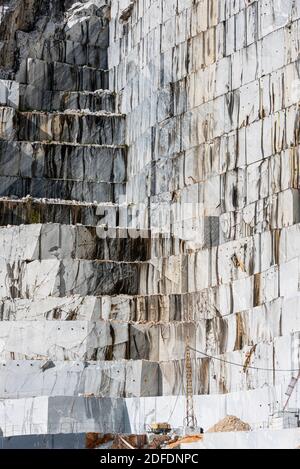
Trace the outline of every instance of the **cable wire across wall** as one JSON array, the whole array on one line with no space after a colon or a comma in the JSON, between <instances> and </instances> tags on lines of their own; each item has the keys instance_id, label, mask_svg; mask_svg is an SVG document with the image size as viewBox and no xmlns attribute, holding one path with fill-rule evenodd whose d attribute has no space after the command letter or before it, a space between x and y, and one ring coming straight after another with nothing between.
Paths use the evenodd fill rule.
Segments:
<instances>
[{"instance_id":1,"label":"cable wire across wall","mask_svg":"<svg viewBox=\"0 0 300 469\"><path fill-rule=\"evenodd\" d=\"M203 352L192 347L190 347L191 350L202 355L207 358L217 361L225 363L230 365L233 366L239 367L244 369L244 365L242 364L237 363L207 354L207 353ZM263 368L251 366L247 366L247 370L250 369L258 371L271 372L297 373L299 373L300 369L285 369L267 368Z\"/></svg>"}]
</instances>

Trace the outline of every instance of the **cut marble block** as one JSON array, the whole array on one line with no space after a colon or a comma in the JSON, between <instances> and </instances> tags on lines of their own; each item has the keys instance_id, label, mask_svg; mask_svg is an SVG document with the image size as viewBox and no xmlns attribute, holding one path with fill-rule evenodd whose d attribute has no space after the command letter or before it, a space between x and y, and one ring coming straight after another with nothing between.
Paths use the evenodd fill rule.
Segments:
<instances>
[{"instance_id":1,"label":"cut marble block","mask_svg":"<svg viewBox=\"0 0 300 469\"><path fill-rule=\"evenodd\" d=\"M122 183L126 182L126 147L120 147L103 146L95 145L83 145L52 143L37 143L8 141L0 141L0 176L20 177L24 178L57 179L68 181L105 182Z\"/></svg>"},{"instance_id":2,"label":"cut marble block","mask_svg":"<svg viewBox=\"0 0 300 469\"><path fill-rule=\"evenodd\" d=\"M171 425L175 428L182 427L185 411L185 396L142 397L119 399L89 397L63 397L43 397L19 399L5 399L0 402L0 426L5 436L50 433L54 434L61 433L99 432L104 433L134 433L139 434L145 432L145 426L157 421L170 419ZM280 406L284 399L284 389L280 387L273 387L238 393L230 393L225 396L194 396L194 405L197 419L206 430L229 414L234 415L256 428L269 422L269 409L273 402L278 401ZM171 412L175 405L179 407L177 412Z\"/></svg>"},{"instance_id":3,"label":"cut marble block","mask_svg":"<svg viewBox=\"0 0 300 469\"><path fill-rule=\"evenodd\" d=\"M13 108L0 108L1 125L0 128L0 137L4 140L11 140L17 137L17 140L35 142L47 142L76 143L92 145L94 144L103 145L124 145L125 141L125 121L124 116L118 114L100 113L92 113L88 112L84 113L69 111L65 113L19 112L18 114Z\"/></svg>"},{"instance_id":4,"label":"cut marble block","mask_svg":"<svg viewBox=\"0 0 300 469\"><path fill-rule=\"evenodd\" d=\"M67 260L61 261L54 259L50 260L27 262L16 262L9 264L0 259L0 297L25 298L35 297L40 298L44 298L48 296L55 296L59 297L77 295L82 296L97 295L109 295L124 294L135 295L144 290L147 286L147 279L149 275L149 265L146 263L120 263L112 262ZM142 284L141 278L145 279Z\"/></svg>"},{"instance_id":5,"label":"cut marble block","mask_svg":"<svg viewBox=\"0 0 300 469\"><path fill-rule=\"evenodd\" d=\"M134 360L149 360L153 362L185 359L185 334L188 330L191 335L190 343L195 348L197 339L201 350L206 350L205 339L202 326L191 323L175 323L168 325L159 325L146 326L122 323L101 321L97 323L77 321L3 321L0 325L0 359L5 360L32 360L73 361L77 360L86 361L110 361L127 359Z\"/></svg>"},{"instance_id":6,"label":"cut marble block","mask_svg":"<svg viewBox=\"0 0 300 469\"><path fill-rule=\"evenodd\" d=\"M277 450L281 449L286 450L288 449L293 450L299 446L300 436L300 428L291 428L278 430L274 429L263 429L262 425L260 429L249 432L223 433L207 433L204 438L204 440L198 443L181 445L181 449L185 450L189 450L212 449L216 450L221 449L256 450L268 450L272 449ZM290 419L288 415L286 419Z\"/></svg>"},{"instance_id":7,"label":"cut marble block","mask_svg":"<svg viewBox=\"0 0 300 469\"><path fill-rule=\"evenodd\" d=\"M88 297L75 296L62 298L52 297L37 300L31 299L5 299L0 302L0 317L1 321L21 321L51 320L56 321L60 320L69 321L90 321L94 322L103 319L111 319L102 313L103 308L102 304L105 302L105 298L88 296Z\"/></svg>"},{"instance_id":8,"label":"cut marble block","mask_svg":"<svg viewBox=\"0 0 300 469\"><path fill-rule=\"evenodd\" d=\"M28 43L31 59L36 59L41 61L50 63L57 62L78 66L87 66L98 69L108 69L107 56L107 47L104 43L97 45L86 43L82 43L77 40L67 39L63 40L50 38L46 39L42 38L38 43L34 44ZM107 42L108 38L108 31L106 27L101 33L104 41ZM30 38L23 36L23 41L30 40Z\"/></svg>"},{"instance_id":9,"label":"cut marble block","mask_svg":"<svg viewBox=\"0 0 300 469\"><path fill-rule=\"evenodd\" d=\"M104 111L113 113L116 109L116 105L115 94L106 90L102 90L91 92L86 91L82 92L76 92L66 91L62 92L41 90L31 85L20 85L20 104L19 109L23 111L37 110L50 112L51 111L59 111L74 110L83 111L88 109L92 112L97 112ZM3 105L12 106L8 102L4 102Z\"/></svg>"},{"instance_id":10,"label":"cut marble block","mask_svg":"<svg viewBox=\"0 0 300 469\"><path fill-rule=\"evenodd\" d=\"M20 100L20 86L17 82L6 80L0 80L0 106L6 106L18 109Z\"/></svg>"},{"instance_id":11,"label":"cut marble block","mask_svg":"<svg viewBox=\"0 0 300 469\"><path fill-rule=\"evenodd\" d=\"M17 321L15 322L1 322L0 327L0 335L1 349L0 354L2 359L29 360L76 361L74 360L86 361L121 360L126 358L126 351L128 339L128 324L115 324L104 322L93 323L76 321L76 322L31 321L21 322Z\"/></svg>"},{"instance_id":12,"label":"cut marble block","mask_svg":"<svg viewBox=\"0 0 300 469\"><path fill-rule=\"evenodd\" d=\"M206 430L230 413L254 426L268 427L271 412L283 408L293 369L299 369L300 292L299 203L299 28L300 10L296 2L284 2L279 13L271 0L214 2L185 0L162 3L156 0L134 2L126 20L124 12L131 0L110 0L110 11L107 0L91 0L83 2L52 2L51 14L25 24L22 15L3 24L4 38L0 38L0 58L18 49L16 67L3 70L3 77L16 79L0 81L0 346L0 427L5 435L95 431L142 433L153 421L169 421L174 428L182 427L185 414L185 357L187 336L191 345L194 404L198 424ZM300 408L298 392L293 393L291 407Z\"/></svg>"},{"instance_id":13,"label":"cut marble block","mask_svg":"<svg viewBox=\"0 0 300 469\"><path fill-rule=\"evenodd\" d=\"M19 140L31 141L73 143L107 145L123 145L125 142L125 120L123 116L114 114L80 113L75 113L71 111L64 113L46 113L30 112L18 114L18 136ZM7 132L10 133L11 123L8 128ZM4 138L6 134L4 130Z\"/></svg>"},{"instance_id":14,"label":"cut marble block","mask_svg":"<svg viewBox=\"0 0 300 469\"><path fill-rule=\"evenodd\" d=\"M4 399L46 396L52 397L59 396L82 396L111 397L115 398L124 397L156 396L159 392L159 367L158 363L139 361L92 362L81 362L25 361L12 360L0 363L0 398Z\"/></svg>"},{"instance_id":15,"label":"cut marble block","mask_svg":"<svg viewBox=\"0 0 300 469\"><path fill-rule=\"evenodd\" d=\"M15 126L16 112L14 108L10 107L0 107L0 138L6 140L12 140L17 137L16 136L16 130Z\"/></svg>"},{"instance_id":16,"label":"cut marble block","mask_svg":"<svg viewBox=\"0 0 300 469\"><path fill-rule=\"evenodd\" d=\"M84 433L73 433L69 434L59 434L55 435L51 434L41 434L37 435L33 434L27 435L19 435L7 437L0 437L0 448L3 449L86 449L87 445L88 438L88 434Z\"/></svg>"},{"instance_id":17,"label":"cut marble block","mask_svg":"<svg viewBox=\"0 0 300 469\"><path fill-rule=\"evenodd\" d=\"M93 91L108 88L108 73L104 70L99 70L91 67L71 65L61 62L55 62L49 63L35 59L28 59L26 65L21 66L19 73L19 82L22 84L28 84L32 86L46 90L57 91Z\"/></svg>"},{"instance_id":18,"label":"cut marble block","mask_svg":"<svg viewBox=\"0 0 300 469\"><path fill-rule=\"evenodd\" d=\"M209 311L207 305L207 298L203 297L199 294L176 295L128 296L81 297L77 296L65 297L60 298L52 297L42 298L38 300L32 299L9 299L1 300L0 305L0 316L1 320L13 321L16 320L36 320L40 319L53 320L85 320L96 321L101 319L106 320L112 320L128 322L151 322L149 323L180 321L187 320L189 317L196 320L206 319L215 316L215 310Z\"/></svg>"},{"instance_id":19,"label":"cut marble block","mask_svg":"<svg viewBox=\"0 0 300 469\"><path fill-rule=\"evenodd\" d=\"M104 226L95 227L78 225L74 226L51 223L42 225L36 224L4 227L0 228L0 246L7 260L38 260L55 258L60 259L68 258L94 260L130 261L145 261L151 258L179 258L187 253L184 243L178 239L154 236L147 230L139 230L120 228L108 228Z\"/></svg>"},{"instance_id":20,"label":"cut marble block","mask_svg":"<svg viewBox=\"0 0 300 469\"><path fill-rule=\"evenodd\" d=\"M52 259L68 259L105 260L129 262L142 261L150 260L152 239L147 236L147 232L135 232L128 230L110 230L106 231L98 227L90 227L54 224L42 225L37 224L35 225L24 225L17 227L0 228L0 250L7 261L24 260L28 261Z\"/></svg>"},{"instance_id":21,"label":"cut marble block","mask_svg":"<svg viewBox=\"0 0 300 469\"><path fill-rule=\"evenodd\" d=\"M31 224L42 223L54 223L69 224L73 225L80 224L87 226L95 226L103 224L103 219L111 226L116 226L118 217L120 214L120 226L127 227L127 217L118 205L111 204L81 203L73 201L54 199L35 199L31 198L19 199L2 198L0 201L0 226L11 225Z\"/></svg>"},{"instance_id":22,"label":"cut marble block","mask_svg":"<svg viewBox=\"0 0 300 469\"><path fill-rule=\"evenodd\" d=\"M81 397L73 397L43 397L19 399L5 399L0 402L0 426L5 436L38 434L79 433L83 432L102 433L124 433L125 429L124 422L124 399Z\"/></svg>"},{"instance_id":23,"label":"cut marble block","mask_svg":"<svg viewBox=\"0 0 300 469\"><path fill-rule=\"evenodd\" d=\"M39 198L44 197L51 199L56 198L75 201L92 203L95 201L99 203L111 202L118 203L121 199L123 202L125 195L125 184L105 182L82 181L57 179L37 178L32 178L10 177L0 176L0 197L5 197L7 196L19 198L25 197L30 194L33 197Z\"/></svg>"}]
</instances>

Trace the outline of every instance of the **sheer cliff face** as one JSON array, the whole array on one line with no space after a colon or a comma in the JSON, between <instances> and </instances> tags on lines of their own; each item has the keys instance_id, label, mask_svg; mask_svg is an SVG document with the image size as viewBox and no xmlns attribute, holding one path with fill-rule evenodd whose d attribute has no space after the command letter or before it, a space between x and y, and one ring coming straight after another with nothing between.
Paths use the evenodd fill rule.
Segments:
<instances>
[{"instance_id":1,"label":"sheer cliff face","mask_svg":"<svg viewBox=\"0 0 300 469\"><path fill-rule=\"evenodd\" d=\"M111 87L122 94L122 111L127 115L128 171L127 197L129 202L139 205L133 224L160 232L164 231L184 240L187 251L184 256L166 260L164 268L168 279L183 294L179 299L190 305L186 317L214 319L205 330L207 351L225 353L224 357L245 361L247 352L251 351L252 363L263 361L276 369L283 365L282 356L286 355L285 368L299 368L298 356L294 352L298 338L292 334L300 328L296 311L289 301L297 303L299 291L299 254L287 247L298 244L299 228L299 29L300 5L298 1L156 0L131 2L124 0L113 0L109 56ZM266 382L286 385L290 377L270 379L258 374L258 383L249 370L249 379L228 365L222 365L223 373L215 361L211 369L219 370L211 375L210 390L222 392L257 387ZM249 349L257 344L256 352Z\"/></svg>"},{"instance_id":2,"label":"sheer cliff face","mask_svg":"<svg viewBox=\"0 0 300 469\"><path fill-rule=\"evenodd\" d=\"M34 24L37 7L37 2L34 0L24 2L15 0L16 1L3 1L0 6L0 11L1 15L0 22L1 47L0 54L1 77L12 76L13 72L17 65L17 53L16 32L19 30L25 30L30 28Z\"/></svg>"},{"instance_id":3,"label":"sheer cliff face","mask_svg":"<svg viewBox=\"0 0 300 469\"><path fill-rule=\"evenodd\" d=\"M64 30L66 20L77 14L82 15L87 15L91 13L94 8L106 9L105 15L109 15L108 1L100 0L95 0L83 2L72 0L3 0L0 5L0 73L1 77L14 78L23 60L32 55L32 51L38 42L43 43L44 39L48 38L57 39L64 39L65 35Z\"/></svg>"},{"instance_id":4,"label":"sheer cliff face","mask_svg":"<svg viewBox=\"0 0 300 469\"><path fill-rule=\"evenodd\" d=\"M0 425L5 433L42 431L144 431L145 425L171 416L174 428L182 425L184 411L183 382L185 348L187 337L193 350L193 382L198 420L207 429L229 412L254 425L266 425L272 407L282 408L291 373L283 370L299 369L299 264L300 254L299 167L299 41L300 1L260 0L112 0L110 9L107 1L91 0L79 2L31 2L23 12L18 1L2 12L2 73L13 80L0 80L0 346L0 358L7 365L0 368ZM291 407L300 407L298 394L294 394ZM44 422L37 420L41 404L45 412Z\"/></svg>"}]
</instances>

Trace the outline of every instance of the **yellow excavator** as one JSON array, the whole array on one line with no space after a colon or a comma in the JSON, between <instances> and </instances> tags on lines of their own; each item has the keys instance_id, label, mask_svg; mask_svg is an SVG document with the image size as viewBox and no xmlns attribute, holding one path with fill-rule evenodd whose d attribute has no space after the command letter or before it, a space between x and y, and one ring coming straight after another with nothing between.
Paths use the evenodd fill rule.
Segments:
<instances>
[{"instance_id":1,"label":"yellow excavator","mask_svg":"<svg viewBox=\"0 0 300 469\"><path fill-rule=\"evenodd\" d=\"M171 432L172 429L170 424L166 423L154 423L150 425L150 429L151 433L158 435L166 435Z\"/></svg>"}]
</instances>

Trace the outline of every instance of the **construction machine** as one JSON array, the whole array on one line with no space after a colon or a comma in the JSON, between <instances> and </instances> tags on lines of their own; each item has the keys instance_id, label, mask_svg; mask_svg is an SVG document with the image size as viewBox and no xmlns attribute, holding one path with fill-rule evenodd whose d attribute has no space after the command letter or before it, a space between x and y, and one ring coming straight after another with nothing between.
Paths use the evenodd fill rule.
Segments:
<instances>
[{"instance_id":1,"label":"construction machine","mask_svg":"<svg viewBox=\"0 0 300 469\"><path fill-rule=\"evenodd\" d=\"M166 423L154 423L150 425L150 429L151 433L158 435L166 435L171 432L172 429L170 424Z\"/></svg>"}]
</instances>

